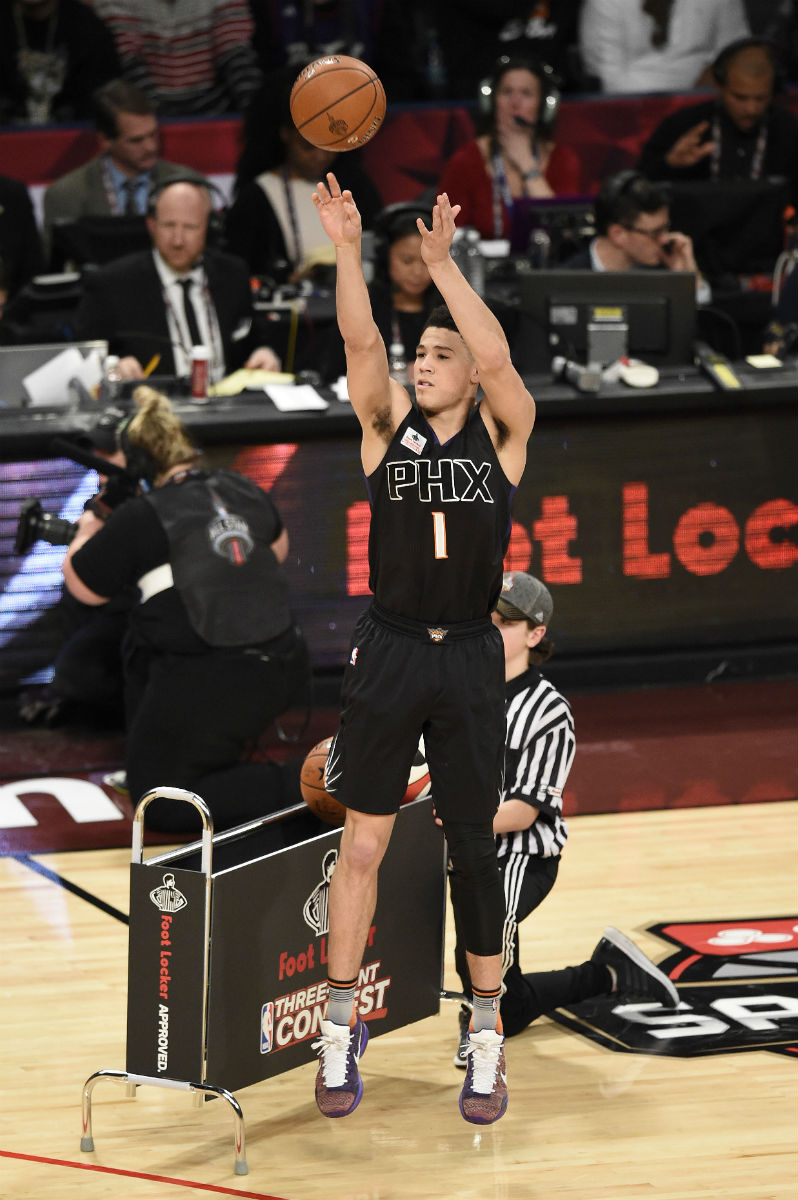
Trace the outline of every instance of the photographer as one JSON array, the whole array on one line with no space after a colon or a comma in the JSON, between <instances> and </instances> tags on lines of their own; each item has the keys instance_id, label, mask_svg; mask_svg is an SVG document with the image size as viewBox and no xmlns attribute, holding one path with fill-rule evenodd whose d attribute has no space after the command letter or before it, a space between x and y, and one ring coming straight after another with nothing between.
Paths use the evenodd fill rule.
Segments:
<instances>
[{"instance_id":1,"label":"photographer","mask_svg":"<svg viewBox=\"0 0 798 1200\"><path fill-rule=\"evenodd\" d=\"M131 612L125 648L128 786L134 804L147 790L164 785L194 790L209 806L218 830L284 806L279 768L273 764L243 761L249 745L288 707L307 679L310 665L304 639L294 623L289 604L287 582L281 568L288 549L288 534L270 497L249 480L231 471L200 469L198 455L166 397L143 385L133 394L137 411L119 430L128 469L155 482L152 491L121 503L104 522L90 509L82 514L62 569L69 593L84 604L103 605L132 583L138 590L138 602ZM185 803L159 799L146 810L149 827L174 831L195 828L197 814ZM298 832L283 822L292 841Z\"/></svg>"}]
</instances>

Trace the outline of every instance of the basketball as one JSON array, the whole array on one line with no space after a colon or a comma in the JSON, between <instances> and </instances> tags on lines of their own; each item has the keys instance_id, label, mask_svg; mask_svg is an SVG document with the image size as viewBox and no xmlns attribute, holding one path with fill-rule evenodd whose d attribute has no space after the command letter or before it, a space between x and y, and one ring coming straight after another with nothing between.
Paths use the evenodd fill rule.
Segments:
<instances>
[{"instance_id":1,"label":"basketball","mask_svg":"<svg viewBox=\"0 0 798 1200\"><path fill-rule=\"evenodd\" d=\"M371 67L361 60L346 55L328 55L312 62L302 70L293 85L290 97L290 109L293 122L302 137L316 147L336 151L349 151L364 145L378 132L385 117L386 98L382 83Z\"/></svg>"},{"instance_id":2,"label":"basketball","mask_svg":"<svg viewBox=\"0 0 798 1200\"><path fill-rule=\"evenodd\" d=\"M336 826L344 824L346 808L324 789L324 773L329 750L334 738L328 737L317 743L308 753L303 762L300 775L300 788L302 796L309 808L324 822ZM430 794L430 775L425 755L424 742L421 738L409 775L407 788L401 804L406 804Z\"/></svg>"},{"instance_id":3,"label":"basketball","mask_svg":"<svg viewBox=\"0 0 798 1200\"><path fill-rule=\"evenodd\" d=\"M407 789L402 803L405 804L429 794L431 784L429 770L426 759L424 741L422 736L419 743L410 772Z\"/></svg>"},{"instance_id":4,"label":"basketball","mask_svg":"<svg viewBox=\"0 0 798 1200\"><path fill-rule=\"evenodd\" d=\"M308 753L303 762L300 775L300 789L304 800L313 813L326 823L335 826L344 825L346 810L324 787L324 772L329 751L333 738L327 737L316 744Z\"/></svg>"}]
</instances>

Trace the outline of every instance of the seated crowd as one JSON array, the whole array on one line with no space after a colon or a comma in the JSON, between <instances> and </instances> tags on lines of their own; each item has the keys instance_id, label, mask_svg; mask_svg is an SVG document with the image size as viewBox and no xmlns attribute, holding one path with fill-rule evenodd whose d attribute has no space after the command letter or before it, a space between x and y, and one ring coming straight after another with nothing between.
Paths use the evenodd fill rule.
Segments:
<instances>
[{"instance_id":1,"label":"seated crowd","mask_svg":"<svg viewBox=\"0 0 798 1200\"><path fill-rule=\"evenodd\" d=\"M359 151L342 154L318 150L301 138L290 118L288 95L299 66L323 52L354 53L374 62L391 99L464 100L473 119L474 137L441 151L438 176L411 201L427 212L440 189L462 206L458 224L538 265L584 267L594 270L665 269L694 272L698 304L721 303L724 292L740 290L740 277L771 274L784 243L772 220L775 205L798 207L795 116L777 94L794 73L790 36L779 46L781 5L724 0L702 6L700 21L691 0L638 0L519 4L514 17L468 11L447 23L443 4L319 0L309 5L191 3L58 0L14 0L5 11L9 71L0 75L0 119L10 124L93 118L98 150L90 160L55 179L44 191L41 230L23 184L0 175L0 292L7 301L0 342L105 338L133 374L157 358L162 373L185 374L195 331L212 350L215 379L244 364L277 366L284 358L284 335L267 327L254 299L331 284L333 268L311 199L315 183L331 168L351 187L376 247L372 271L396 297L386 308L385 328L391 341L407 320L407 299L386 271L385 211L392 197L380 195ZM586 90L629 91L711 87L712 93L674 109L640 143L634 168L586 182L578 156L557 130L562 97ZM228 112L243 116L240 152L230 202L192 164L167 161L160 155L160 118ZM72 268L83 274L64 328L31 326L26 285L38 273ZM341 355L327 336L294 347L289 364L327 375ZM548 235L546 210L578 196L564 244L539 252ZM749 189L745 219L707 216ZM164 51L168 41L192 47L192 69ZM214 266L219 255L223 276L233 300L223 299ZM529 227L544 230L532 255ZM766 326L761 296L754 320ZM750 246L742 226L760 231Z\"/></svg>"}]
</instances>

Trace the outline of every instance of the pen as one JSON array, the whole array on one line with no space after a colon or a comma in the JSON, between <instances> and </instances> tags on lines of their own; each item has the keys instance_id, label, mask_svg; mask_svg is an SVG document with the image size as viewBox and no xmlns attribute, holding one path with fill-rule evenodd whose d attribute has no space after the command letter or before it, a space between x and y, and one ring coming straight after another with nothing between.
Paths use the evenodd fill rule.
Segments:
<instances>
[{"instance_id":1,"label":"pen","mask_svg":"<svg viewBox=\"0 0 798 1200\"><path fill-rule=\"evenodd\" d=\"M144 369L143 374L145 378L150 376L150 375L157 367L161 359L161 354L156 353L149 361Z\"/></svg>"}]
</instances>

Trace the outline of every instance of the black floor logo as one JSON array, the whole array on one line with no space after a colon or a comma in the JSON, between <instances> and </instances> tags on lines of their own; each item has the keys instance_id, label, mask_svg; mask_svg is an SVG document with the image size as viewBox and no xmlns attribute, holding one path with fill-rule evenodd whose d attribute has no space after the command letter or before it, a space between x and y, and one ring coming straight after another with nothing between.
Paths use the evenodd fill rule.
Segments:
<instances>
[{"instance_id":1,"label":"black floor logo","mask_svg":"<svg viewBox=\"0 0 798 1200\"><path fill-rule=\"evenodd\" d=\"M611 998L590 1001L553 1013L554 1020L616 1051L686 1057L754 1050L770 1050L798 1057L798 917L660 924L650 927L650 931L679 948L658 965L677 986L680 1002L677 1011L649 1002L613 1004Z\"/></svg>"}]
</instances>

